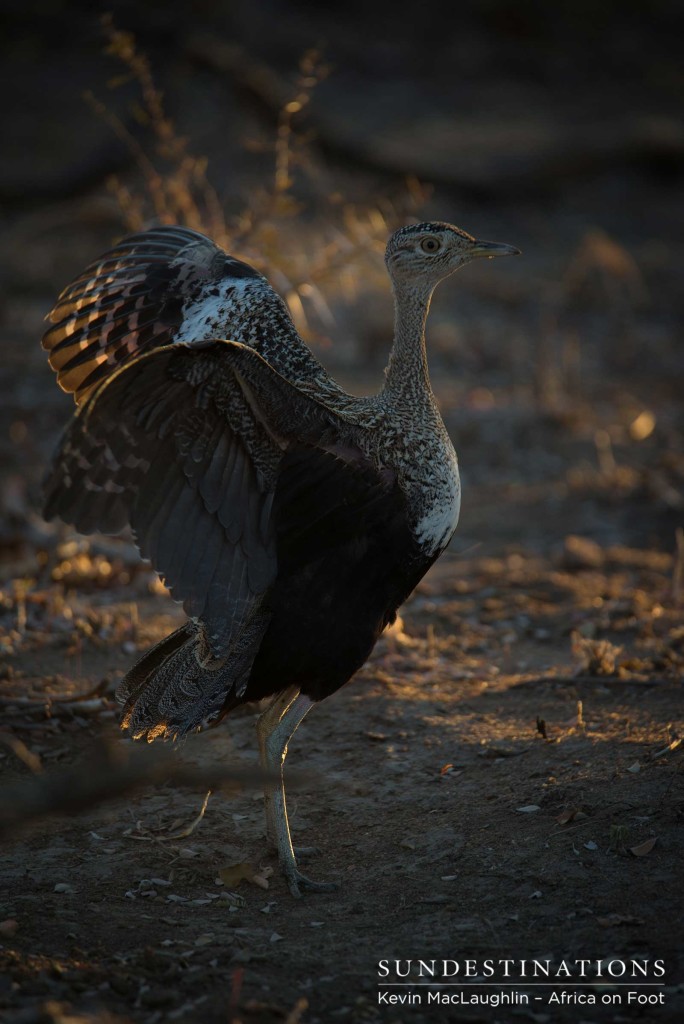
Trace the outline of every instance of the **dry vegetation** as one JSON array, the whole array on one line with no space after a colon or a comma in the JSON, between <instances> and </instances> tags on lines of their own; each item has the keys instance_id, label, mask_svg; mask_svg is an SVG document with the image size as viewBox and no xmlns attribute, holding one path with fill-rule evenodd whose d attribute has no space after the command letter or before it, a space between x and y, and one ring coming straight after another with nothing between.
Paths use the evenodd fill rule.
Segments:
<instances>
[{"instance_id":1,"label":"dry vegetation","mask_svg":"<svg viewBox=\"0 0 684 1024\"><path fill-rule=\"evenodd\" d=\"M321 53L312 49L303 55L292 91L279 110L274 141L272 180L250 190L241 209L228 215L211 180L207 159L193 154L187 138L181 136L166 111L163 94L154 79L147 56L140 52L133 35L116 27L110 14L102 20L108 40L106 52L123 65L123 74L110 82L113 89L131 80L138 86L139 98L134 107L136 123L143 128L142 141L92 93L87 97L96 112L129 147L142 179L134 191L114 175L108 184L119 205L126 230L139 231L150 223L181 224L209 235L220 245L268 274L276 287L286 298L299 328L309 340L321 339L321 331L329 330L334 320L324 295L333 289L353 299L360 276L378 273L378 254L382 254L388 234L423 203L427 191L417 182L409 179L393 200L383 197L371 205L350 205L324 175L311 150L312 136L306 132L305 114L315 87L329 74ZM314 217L326 227L323 237L317 229L315 244L303 225Z\"/></svg>"}]
</instances>

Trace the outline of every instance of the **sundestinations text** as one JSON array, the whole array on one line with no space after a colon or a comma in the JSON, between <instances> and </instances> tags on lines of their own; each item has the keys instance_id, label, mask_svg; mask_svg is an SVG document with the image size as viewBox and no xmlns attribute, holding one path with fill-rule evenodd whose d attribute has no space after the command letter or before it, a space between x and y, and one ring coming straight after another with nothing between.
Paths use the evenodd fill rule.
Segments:
<instances>
[{"instance_id":1,"label":"sundestinations text","mask_svg":"<svg viewBox=\"0 0 684 1024\"><path fill-rule=\"evenodd\" d=\"M449 959L409 959L379 960L377 974L380 979L419 979L510 978L518 979L533 978L566 979L623 979L638 980L651 978L662 979L666 973L663 959L612 959L578 959L554 961L550 959L465 959L461 960Z\"/></svg>"}]
</instances>

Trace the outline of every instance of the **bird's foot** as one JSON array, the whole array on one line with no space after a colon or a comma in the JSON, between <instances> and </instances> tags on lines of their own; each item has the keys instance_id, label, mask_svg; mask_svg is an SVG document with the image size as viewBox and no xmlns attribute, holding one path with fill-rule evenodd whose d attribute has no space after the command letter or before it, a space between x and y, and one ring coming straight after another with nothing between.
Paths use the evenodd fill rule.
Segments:
<instances>
[{"instance_id":1,"label":"bird's foot","mask_svg":"<svg viewBox=\"0 0 684 1024\"><path fill-rule=\"evenodd\" d=\"M294 897L299 898L306 892L332 892L339 889L339 883L335 882L320 882L311 879L299 871L296 865L287 865L284 871L290 892Z\"/></svg>"},{"instance_id":2,"label":"bird's foot","mask_svg":"<svg viewBox=\"0 0 684 1024\"><path fill-rule=\"evenodd\" d=\"M313 846L294 846L294 853L297 860L305 859L319 855L321 851L319 847Z\"/></svg>"},{"instance_id":3,"label":"bird's foot","mask_svg":"<svg viewBox=\"0 0 684 1024\"><path fill-rule=\"evenodd\" d=\"M297 860L301 859L305 859L317 856L321 853L320 848L316 846L294 846L293 849L294 855ZM269 836L267 838L268 845L272 853L279 854L279 847L276 839Z\"/></svg>"}]
</instances>

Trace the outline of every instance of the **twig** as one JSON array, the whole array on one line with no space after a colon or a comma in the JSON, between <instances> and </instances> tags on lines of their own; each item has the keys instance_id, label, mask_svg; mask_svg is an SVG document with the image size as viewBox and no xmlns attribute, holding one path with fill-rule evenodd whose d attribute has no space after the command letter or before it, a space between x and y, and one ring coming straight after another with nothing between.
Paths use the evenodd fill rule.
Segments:
<instances>
[{"instance_id":1,"label":"twig","mask_svg":"<svg viewBox=\"0 0 684 1024\"><path fill-rule=\"evenodd\" d=\"M153 841L159 843L177 840L187 838L193 833L203 819L212 793L210 788L205 795L198 815L184 828L179 831L168 834L144 834L141 832L137 834L131 831L126 833L130 839L146 841ZM141 824L139 821L137 827L141 830Z\"/></svg>"},{"instance_id":2,"label":"twig","mask_svg":"<svg viewBox=\"0 0 684 1024\"><path fill-rule=\"evenodd\" d=\"M301 997L290 1012L285 1020L285 1024L300 1024L303 1015L309 1004L305 997Z\"/></svg>"},{"instance_id":3,"label":"twig","mask_svg":"<svg viewBox=\"0 0 684 1024\"><path fill-rule=\"evenodd\" d=\"M33 709L43 709L48 705L55 703L64 704L88 701L93 697L104 695L110 684L109 680L103 679L90 689L82 693L73 695L63 694L48 694L43 698L38 700L34 698L17 696L13 697L0 696L0 706L14 706Z\"/></svg>"},{"instance_id":4,"label":"twig","mask_svg":"<svg viewBox=\"0 0 684 1024\"><path fill-rule=\"evenodd\" d=\"M650 755L652 760L662 757L675 750L682 744L682 738L676 735L671 742L664 748Z\"/></svg>"},{"instance_id":5,"label":"twig","mask_svg":"<svg viewBox=\"0 0 684 1024\"><path fill-rule=\"evenodd\" d=\"M583 701L579 700L577 702L577 728L581 730L585 730L585 723L583 715Z\"/></svg>"},{"instance_id":6,"label":"twig","mask_svg":"<svg viewBox=\"0 0 684 1024\"><path fill-rule=\"evenodd\" d=\"M188 826L181 830L170 835L164 838L170 840L176 840L189 837L195 830L203 819L212 793L210 788L205 794L202 805L198 814Z\"/></svg>"},{"instance_id":7,"label":"twig","mask_svg":"<svg viewBox=\"0 0 684 1024\"><path fill-rule=\"evenodd\" d=\"M7 746L15 755L20 760L35 774L41 773L42 767L40 757L34 753L17 737L8 732L0 732L0 742Z\"/></svg>"},{"instance_id":8,"label":"twig","mask_svg":"<svg viewBox=\"0 0 684 1024\"><path fill-rule=\"evenodd\" d=\"M110 680L105 678L90 689L82 693L74 695L66 695L50 696L50 701L56 701L60 703L72 703L86 701L93 697L104 695L111 684Z\"/></svg>"},{"instance_id":9,"label":"twig","mask_svg":"<svg viewBox=\"0 0 684 1024\"><path fill-rule=\"evenodd\" d=\"M675 605L679 605L684 592L684 528L678 527L675 532L676 544L676 552L674 560L672 591L673 601Z\"/></svg>"},{"instance_id":10,"label":"twig","mask_svg":"<svg viewBox=\"0 0 684 1024\"><path fill-rule=\"evenodd\" d=\"M57 698L47 697L40 702L24 698L0 698L0 707L15 707L25 715L44 714L46 718L55 718L67 716L96 714L114 709L114 702L104 697L88 700L83 697L78 698L77 707L72 707L73 701L67 701Z\"/></svg>"}]
</instances>

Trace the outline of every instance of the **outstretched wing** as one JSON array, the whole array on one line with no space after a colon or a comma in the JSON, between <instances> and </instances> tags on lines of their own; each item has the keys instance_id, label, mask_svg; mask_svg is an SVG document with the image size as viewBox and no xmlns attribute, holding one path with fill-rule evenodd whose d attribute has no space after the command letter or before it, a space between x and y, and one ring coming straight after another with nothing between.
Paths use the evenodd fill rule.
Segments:
<instances>
[{"instance_id":1,"label":"outstretched wing","mask_svg":"<svg viewBox=\"0 0 684 1024\"><path fill-rule=\"evenodd\" d=\"M253 350L232 342L212 342L199 346L176 344L140 357L113 375L79 410L64 435L47 482L46 516L58 515L84 533L96 530L113 534L130 522L143 556L149 559L190 615L202 620L215 656L227 653L245 621L274 581L278 566L272 507L284 454L299 445L332 454L344 424L335 413L291 385ZM385 484L356 449L350 450L380 487Z\"/></svg>"},{"instance_id":2,"label":"outstretched wing","mask_svg":"<svg viewBox=\"0 0 684 1024\"><path fill-rule=\"evenodd\" d=\"M57 372L60 387L72 393L79 405L99 382L142 353L179 340L196 342L226 336L236 296L247 282L258 283L271 293L269 284L254 268L232 257L204 235L183 227L161 227L127 237L89 266L62 293L47 318L52 324L43 337L43 346L49 353L50 366Z\"/></svg>"}]
</instances>

